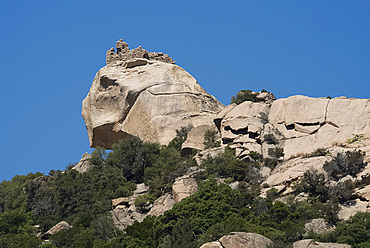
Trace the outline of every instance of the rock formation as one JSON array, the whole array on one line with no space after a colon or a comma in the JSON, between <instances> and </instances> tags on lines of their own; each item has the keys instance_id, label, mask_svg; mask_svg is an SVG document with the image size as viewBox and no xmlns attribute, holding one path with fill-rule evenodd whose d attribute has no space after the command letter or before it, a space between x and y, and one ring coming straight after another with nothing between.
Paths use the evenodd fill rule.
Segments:
<instances>
[{"instance_id":1,"label":"rock formation","mask_svg":"<svg viewBox=\"0 0 370 248\"><path fill-rule=\"evenodd\" d=\"M175 65L173 59L162 53L151 53L140 47L130 50L127 44L121 40L116 43L116 49L112 48L107 53L107 65L100 69L94 79L88 95L83 101L82 114L86 124L91 147L99 146L110 149L114 143L129 136L135 136L145 141L167 144L176 136L176 130L186 126L193 126L181 148L185 154L192 150L199 151L195 158L199 165L204 158L218 155L227 145L236 150L236 155L241 159L250 159L250 152L254 151L266 157L273 157L281 163L274 169L264 167L259 171L265 179L261 196L265 196L267 190L273 187L283 196L292 193L291 184L299 180L308 169L315 169L323 173L323 164L331 159L339 152L361 150L366 152L365 162L370 162L370 99L356 99L341 97L332 99L307 97L298 95L276 100L273 94L265 91L258 92L244 91L251 95L253 101L239 102L224 106L204 90L190 74L180 67ZM174 203L196 192L197 186L192 175L187 175L176 180L172 188L172 195L164 195L150 206L147 213L138 213L133 202L140 193L136 192L133 197L118 200L113 205L113 213L121 219L127 219L121 228L136 220L140 221L147 215L163 215L163 209L170 209ZM345 220L358 211L366 211L370 209L370 187L366 186L356 191L352 205L342 206L339 216ZM205 149L204 142L205 131L218 129L222 148ZM370 185L370 170L369 166L353 180L364 185ZM303 156L319 148L328 148L328 156L311 157ZM75 169L85 171L85 163L83 157ZM349 144L348 138L362 136L362 141Z\"/></svg>"},{"instance_id":2,"label":"rock formation","mask_svg":"<svg viewBox=\"0 0 370 248\"><path fill-rule=\"evenodd\" d=\"M73 226L69 225L66 221L62 221L58 223L47 231L44 235L40 236L44 239L47 239L49 236L54 234L62 230L67 230L71 228Z\"/></svg>"},{"instance_id":3,"label":"rock formation","mask_svg":"<svg viewBox=\"0 0 370 248\"><path fill-rule=\"evenodd\" d=\"M142 222L148 214L138 210L135 205L135 201L138 196L143 195L147 193L150 188L144 184L138 184L136 189L131 197L123 197L112 200L112 205L113 209L111 212L114 225L118 228L122 230L126 228L127 226L132 225L135 221Z\"/></svg>"},{"instance_id":4,"label":"rock formation","mask_svg":"<svg viewBox=\"0 0 370 248\"><path fill-rule=\"evenodd\" d=\"M131 135L136 136L145 141L156 142L167 145L176 135L176 130L191 124L195 127L201 125L212 125L212 118L224 107L219 101L205 91L190 74L180 67L173 64L173 60L164 55L147 53L140 48L129 50L125 43L118 42L117 54L110 54L107 58L108 64L97 72L87 97L83 100L82 113L87 129L91 147L101 146L108 149L119 140Z\"/></svg>"},{"instance_id":5,"label":"rock formation","mask_svg":"<svg viewBox=\"0 0 370 248\"><path fill-rule=\"evenodd\" d=\"M212 242L207 243L202 245L200 248L216 248L220 247L227 248L238 248L242 247L255 248L267 248L272 247L273 243L271 240L259 234L253 233L237 232L233 232L228 235L221 237L218 241Z\"/></svg>"},{"instance_id":6,"label":"rock formation","mask_svg":"<svg viewBox=\"0 0 370 248\"><path fill-rule=\"evenodd\" d=\"M274 247L273 242L269 239L259 234L253 233L237 232L233 232L228 235L222 237L217 241L209 242L204 244L199 248L239 248L243 247L250 248L267 248ZM306 239L293 243L293 248L351 248L351 246L346 244L330 243L317 242L312 239Z\"/></svg>"},{"instance_id":7,"label":"rock formation","mask_svg":"<svg viewBox=\"0 0 370 248\"><path fill-rule=\"evenodd\" d=\"M74 169L81 173L83 173L90 169L91 167L91 165L89 161L91 159L91 155L88 153L84 153L82 156L82 158L80 160L72 169Z\"/></svg>"},{"instance_id":8,"label":"rock formation","mask_svg":"<svg viewBox=\"0 0 370 248\"><path fill-rule=\"evenodd\" d=\"M198 187L196 180L195 180L191 174L189 175L190 174L177 178L172 186L172 191L173 197L176 203L181 201L183 199L193 194L197 191Z\"/></svg>"},{"instance_id":9,"label":"rock formation","mask_svg":"<svg viewBox=\"0 0 370 248\"><path fill-rule=\"evenodd\" d=\"M330 243L316 242L315 240L311 239L307 239L299 241L293 243L293 248L351 248L351 246L346 244Z\"/></svg>"},{"instance_id":10,"label":"rock formation","mask_svg":"<svg viewBox=\"0 0 370 248\"><path fill-rule=\"evenodd\" d=\"M370 99L350 99L341 97L332 99L322 98L313 98L299 95L268 102L255 102L247 101L238 105L232 104L223 109L214 120L215 124L219 128L223 142L236 149L238 155L241 157L251 151L255 151L265 156L269 156L268 149L278 147L283 148L285 159L290 158L298 154L309 153L319 148L326 148L331 146L336 143L338 144L343 143L354 134L370 134Z\"/></svg>"}]
</instances>

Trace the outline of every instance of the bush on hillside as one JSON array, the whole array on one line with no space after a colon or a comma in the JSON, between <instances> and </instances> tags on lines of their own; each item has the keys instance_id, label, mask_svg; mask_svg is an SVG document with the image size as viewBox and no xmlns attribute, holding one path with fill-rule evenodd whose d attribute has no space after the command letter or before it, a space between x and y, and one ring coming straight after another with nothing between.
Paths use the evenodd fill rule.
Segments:
<instances>
[{"instance_id":1,"label":"bush on hillside","mask_svg":"<svg viewBox=\"0 0 370 248\"><path fill-rule=\"evenodd\" d=\"M324 166L324 170L328 173L329 178L334 179L332 180L337 180L347 175L350 175L354 177L365 168L366 164L364 161L365 152L360 150L356 151L347 151L344 153L338 153L336 157L335 157L330 161L325 162Z\"/></svg>"},{"instance_id":2,"label":"bush on hillside","mask_svg":"<svg viewBox=\"0 0 370 248\"><path fill-rule=\"evenodd\" d=\"M219 133L215 130L210 130L210 129L206 131L204 135L204 141L205 149L215 148L216 147L220 147L220 141L217 141L217 136L215 136Z\"/></svg>"},{"instance_id":3,"label":"bush on hillside","mask_svg":"<svg viewBox=\"0 0 370 248\"><path fill-rule=\"evenodd\" d=\"M248 101L257 102L257 93L256 93L251 90L241 90L235 95L237 96L232 96L231 101L231 105L232 103L239 104L243 102Z\"/></svg>"}]
</instances>

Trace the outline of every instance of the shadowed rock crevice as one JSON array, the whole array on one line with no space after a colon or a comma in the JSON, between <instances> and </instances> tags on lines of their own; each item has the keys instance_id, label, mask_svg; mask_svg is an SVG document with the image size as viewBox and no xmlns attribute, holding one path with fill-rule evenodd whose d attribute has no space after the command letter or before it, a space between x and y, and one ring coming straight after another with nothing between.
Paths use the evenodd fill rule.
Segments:
<instances>
[{"instance_id":1,"label":"shadowed rock crevice","mask_svg":"<svg viewBox=\"0 0 370 248\"><path fill-rule=\"evenodd\" d=\"M124 139L129 137L132 136L125 132L119 130L117 131L113 131L114 129L114 124L107 124L94 128L93 133L93 148L98 147L103 147L107 149L111 149L113 144L117 143L120 139Z\"/></svg>"}]
</instances>

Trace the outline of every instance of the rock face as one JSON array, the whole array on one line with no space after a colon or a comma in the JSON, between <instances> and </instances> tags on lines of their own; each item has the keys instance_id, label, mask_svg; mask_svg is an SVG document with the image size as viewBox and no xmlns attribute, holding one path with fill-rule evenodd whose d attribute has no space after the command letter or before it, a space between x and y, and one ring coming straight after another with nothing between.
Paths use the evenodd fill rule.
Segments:
<instances>
[{"instance_id":1,"label":"rock face","mask_svg":"<svg viewBox=\"0 0 370 248\"><path fill-rule=\"evenodd\" d=\"M167 145L176 135L176 130L191 123L194 127L202 125L212 125L212 118L224 107L219 101L205 91L190 74L180 67L172 64L172 60L167 59L163 60L166 56L140 56L135 52L118 52L113 59L107 57L108 65L99 70L94 79L89 92L82 105L82 113L87 129L91 147L99 146L110 149L113 143L130 135L136 136L145 141L156 142ZM122 51L127 48L123 45Z\"/></svg>"},{"instance_id":2,"label":"rock face","mask_svg":"<svg viewBox=\"0 0 370 248\"><path fill-rule=\"evenodd\" d=\"M272 105L269 117L270 123L281 132L283 139L283 145L286 159L300 153L308 153L313 151L318 148L327 147L331 147L333 143L343 143L354 134L370 134L370 99L358 99L336 98L335 99L313 98L302 96L294 96L289 98L276 100Z\"/></svg>"},{"instance_id":3,"label":"rock face","mask_svg":"<svg viewBox=\"0 0 370 248\"><path fill-rule=\"evenodd\" d=\"M232 104L223 109L216 117L214 121L220 131L222 139L225 144L231 144L232 148L236 149L237 155L242 156L250 151L255 151L269 157L268 150L271 148L279 147L284 149L284 158L286 159L299 154L312 152L316 149L330 147L335 143L343 143L354 134L370 134L370 99L360 99L336 98L332 99L320 98L313 98L299 95L268 102L253 102L247 101L238 105Z\"/></svg>"},{"instance_id":4,"label":"rock face","mask_svg":"<svg viewBox=\"0 0 370 248\"><path fill-rule=\"evenodd\" d=\"M213 127L209 125L200 125L190 130L185 141L182 145L182 150L190 149L191 150L193 149L201 151L204 150L205 147L204 142L204 136L206 132L206 131L215 129Z\"/></svg>"},{"instance_id":5,"label":"rock face","mask_svg":"<svg viewBox=\"0 0 370 248\"><path fill-rule=\"evenodd\" d=\"M135 201L138 196L143 195L147 193L150 188L144 184L138 184L136 189L131 197L123 197L112 200L112 204L113 210L111 211L112 215L113 222L116 227L122 230L126 228L127 226L132 225L135 221L142 222L147 214L142 212L137 209L135 205Z\"/></svg>"},{"instance_id":6,"label":"rock face","mask_svg":"<svg viewBox=\"0 0 370 248\"><path fill-rule=\"evenodd\" d=\"M315 240L311 239L305 239L307 240L303 240L293 243L293 248L351 248L351 246L346 244L331 243L327 243L317 242Z\"/></svg>"},{"instance_id":7,"label":"rock face","mask_svg":"<svg viewBox=\"0 0 370 248\"><path fill-rule=\"evenodd\" d=\"M119 229L124 230L127 226L132 225L135 221L142 222L147 215L158 216L164 214L164 212L172 208L175 202L171 194L166 194L162 196L155 200L153 204L149 204L145 207L144 211L139 210L135 205L135 201L138 196L148 193L149 187L142 184L138 184L136 189L131 197L123 197L112 200L112 206L113 210L111 212L114 225Z\"/></svg>"},{"instance_id":8,"label":"rock face","mask_svg":"<svg viewBox=\"0 0 370 248\"><path fill-rule=\"evenodd\" d=\"M90 169L91 167L91 165L89 161L91 159L91 155L88 153L84 153L82 156L81 160L71 169L74 169L81 173L83 173Z\"/></svg>"},{"instance_id":9,"label":"rock face","mask_svg":"<svg viewBox=\"0 0 370 248\"><path fill-rule=\"evenodd\" d=\"M273 243L271 240L259 234L253 233L237 232L233 232L229 235L223 236L219 241L211 242L202 245L201 248L216 248L220 247L229 248L238 248L242 247L255 248L267 248L272 247Z\"/></svg>"},{"instance_id":10,"label":"rock face","mask_svg":"<svg viewBox=\"0 0 370 248\"><path fill-rule=\"evenodd\" d=\"M191 174L189 175L185 175L181 177L177 178L172 186L172 191L173 197L176 203L181 201L183 199L193 194L197 191L198 187L196 180L193 178Z\"/></svg>"},{"instance_id":11,"label":"rock face","mask_svg":"<svg viewBox=\"0 0 370 248\"><path fill-rule=\"evenodd\" d=\"M42 237L43 239L47 239L49 236L54 234L62 230L66 230L72 227L73 226L70 226L66 221L62 221L60 222L48 230Z\"/></svg>"}]
</instances>

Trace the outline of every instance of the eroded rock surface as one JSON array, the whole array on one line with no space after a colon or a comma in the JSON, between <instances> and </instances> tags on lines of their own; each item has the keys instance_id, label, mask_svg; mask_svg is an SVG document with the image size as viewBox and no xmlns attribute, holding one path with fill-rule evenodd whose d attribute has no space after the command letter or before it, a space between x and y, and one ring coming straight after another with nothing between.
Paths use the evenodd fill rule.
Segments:
<instances>
[{"instance_id":1,"label":"eroded rock surface","mask_svg":"<svg viewBox=\"0 0 370 248\"><path fill-rule=\"evenodd\" d=\"M272 105L269 117L270 122L282 135L283 148L284 146L285 159L300 153L309 153L319 148L330 147L335 143L343 143L354 134L370 134L370 99L358 99L336 98L332 99L320 98L314 98L303 96L293 96L288 98L276 100Z\"/></svg>"},{"instance_id":2,"label":"eroded rock surface","mask_svg":"<svg viewBox=\"0 0 370 248\"><path fill-rule=\"evenodd\" d=\"M91 167L91 165L89 161L91 159L91 155L88 153L84 153L82 156L82 158L80 160L72 169L74 169L81 173L83 173L90 169Z\"/></svg>"},{"instance_id":3,"label":"eroded rock surface","mask_svg":"<svg viewBox=\"0 0 370 248\"><path fill-rule=\"evenodd\" d=\"M147 193L150 188L144 184L138 184L136 189L131 197L123 197L112 200L112 205L113 209L111 212L114 225L118 228L122 230L126 228L127 226L132 225L135 221L142 222L148 214L145 212L139 211L135 205L135 201L138 196L143 195Z\"/></svg>"},{"instance_id":4,"label":"eroded rock surface","mask_svg":"<svg viewBox=\"0 0 370 248\"><path fill-rule=\"evenodd\" d=\"M204 141L205 141L204 137L206 132L210 130L215 130L215 127L210 125L200 125L190 130L185 141L182 145L182 150L196 150L201 151L205 149Z\"/></svg>"},{"instance_id":5,"label":"eroded rock surface","mask_svg":"<svg viewBox=\"0 0 370 248\"><path fill-rule=\"evenodd\" d=\"M196 192L198 188L197 182L196 182L195 178L193 178L192 174L188 174L181 177L177 178L172 186L172 194L174 199L176 203L189 196L190 196Z\"/></svg>"},{"instance_id":6,"label":"eroded rock surface","mask_svg":"<svg viewBox=\"0 0 370 248\"><path fill-rule=\"evenodd\" d=\"M47 231L42 237L43 239L47 239L49 236L54 234L62 230L66 230L72 227L73 226L69 225L66 221L61 221Z\"/></svg>"},{"instance_id":7,"label":"eroded rock surface","mask_svg":"<svg viewBox=\"0 0 370 248\"><path fill-rule=\"evenodd\" d=\"M212 125L214 116L224 107L219 101L205 91L190 74L180 67L176 65L149 58L134 58L130 57L125 60L112 61L106 66L99 70L94 79L87 97L83 100L82 113L87 129L91 147L99 146L110 149L112 144L131 135L138 137L144 141L157 142L161 144L168 144L176 135L176 130L191 124L195 127L201 125Z\"/></svg>"},{"instance_id":8,"label":"eroded rock surface","mask_svg":"<svg viewBox=\"0 0 370 248\"><path fill-rule=\"evenodd\" d=\"M227 248L238 248L242 247L255 248L267 248L272 247L273 243L271 240L259 234L253 233L237 232L233 232L228 235L221 237L218 241L212 242L207 243L202 245L201 248L216 248L220 247Z\"/></svg>"},{"instance_id":9,"label":"eroded rock surface","mask_svg":"<svg viewBox=\"0 0 370 248\"><path fill-rule=\"evenodd\" d=\"M351 245L345 244L332 243L328 243L318 242L312 239L307 239L299 241L293 243L293 248L351 248Z\"/></svg>"},{"instance_id":10,"label":"eroded rock surface","mask_svg":"<svg viewBox=\"0 0 370 248\"><path fill-rule=\"evenodd\" d=\"M215 118L214 122L219 129L224 144L230 144L232 148L235 148L238 156L246 154L250 151L255 151L265 156L269 156L268 150L271 148L279 147L284 149L284 159L290 158L299 154L310 153L319 148L327 148L337 144L344 143L355 134L359 134L363 135L370 134L370 99L360 99L336 98L332 99L322 98L314 98L298 95L290 97L276 100L272 102L253 102L247 101L238 105L232 104L223 109Z\"/></svg>"}]
</instances>

